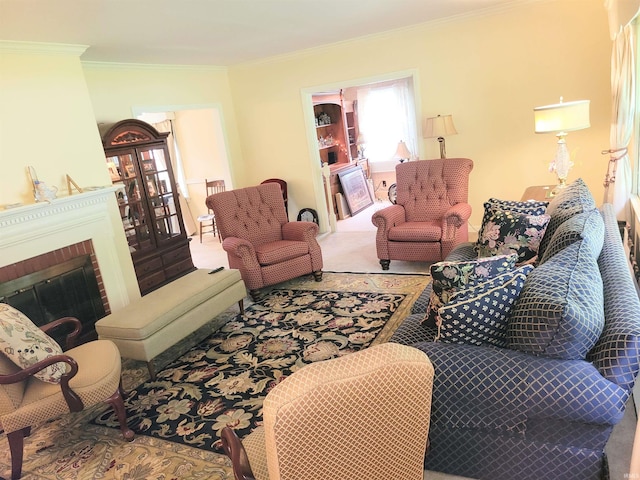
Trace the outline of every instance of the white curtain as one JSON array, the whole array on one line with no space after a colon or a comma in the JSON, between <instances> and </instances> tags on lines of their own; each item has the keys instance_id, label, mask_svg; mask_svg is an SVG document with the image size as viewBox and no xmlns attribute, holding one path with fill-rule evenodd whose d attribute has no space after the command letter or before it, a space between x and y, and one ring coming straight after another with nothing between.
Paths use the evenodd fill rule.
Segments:
<instances>
[{"instance_id":1,"label":"white curtain","mask_svg":"<svg viewBox=\"0 0 640 480\"><path fill-rule=\"evenodd\" d=\"M371 164L374 171L393 170L398 160L393 158L400 141L404 141L415 159L418 149L414 96L411 79L406 78L357 88L358 122L360 133L364 136L366 149L365 154Z\"/></svg>"},{"instance_id":2,"label":"white curtain","mask_svg":"<svg viewBox=\"0 0 640 480\"><path fill-rule=\"evenodd\" d=\"M617 0L608 0L604 3L609 15L610 26L613 43L611 62L612 113L610 133L610 148L606 153L610 155L605 182L606 187L604 201L613 204L619 220L626 220L627 207L633 180L628 149L633 132L636 105L635 94L635 72L636 66L634 30L631 22L638 11L638 5L635 6L635 13L629 17L629 11L621 9L621 3ZM630 1L623 4L627 9Z\"/></svg>"}]
</instances>

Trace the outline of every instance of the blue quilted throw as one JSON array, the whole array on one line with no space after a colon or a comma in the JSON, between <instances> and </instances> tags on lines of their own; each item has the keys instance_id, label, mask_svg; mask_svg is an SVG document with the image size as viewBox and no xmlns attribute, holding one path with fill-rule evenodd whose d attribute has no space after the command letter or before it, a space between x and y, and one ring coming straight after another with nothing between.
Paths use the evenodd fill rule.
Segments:
<instances>
[{"instance_id":1,"label":"blue quilted throw","mask_svg":"<svg viewBox=\"0 0 640 480\"><path fill-rule=\"evenodd\" d=\"M131 391L126 400L128 423L134 432L221 453L220 431L226 426L234 427L241 439L262 422L262 403L268 392L292 373L309 363L337 357L369 347L405 299L406 294L390 293L318 291L288 289L274 291L265 299L247 308L244 317L240 315L158 373L156 381L149 381ZM118 428L118 420L110 409L92 421L97 424Z\"/></svg>"}]
</instances>

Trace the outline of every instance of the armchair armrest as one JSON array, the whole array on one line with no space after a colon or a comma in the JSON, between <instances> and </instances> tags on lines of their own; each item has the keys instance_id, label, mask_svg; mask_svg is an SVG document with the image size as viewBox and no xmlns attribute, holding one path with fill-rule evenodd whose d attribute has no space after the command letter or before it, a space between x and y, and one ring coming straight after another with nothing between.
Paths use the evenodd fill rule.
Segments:
<instances>
[{"instance_id":1,"label":"armchair armrest","mask_svg":"<svg viewBox=\"0 0 640 480\"><path fill-rule=\"evenodd\" d=\"M81 398L69 387L69 381L78 373L78 364L71 356L64 355L55 355L42 360L26 368L12 374L6 375L0 375L0 384L9 384L24 381L41 370L53 364L61 362L66 363L70 367L67 372L61 376L60 385L63 396L71 412L77 412L83 410L83 404Z\"/></svg>"},{"instance_id":2,"label":"armchair armrest","mask_svg":"<svg viewBox=\"0 0 640 480\"><path fill-rule=\"evenodd\" d=\"M283 223L282 230L283 240L303 241L307 242L317 236L319 229L318 225L313 222L298 221Z\"/></svg>"},{"instance_id":3,"label":"armchair armrest","mask_svg":"<svg viewBox=\"0 0 640 480\"><path fill-rule=\"evenodd\" d=\"M441 421L447 422L454 418L457 424L481 428L499 428L514 432L524 430L527 419L561 419L574 422L613 425L619 422L622 417L628 394L624 389L605 379L591 363L580 360L561 360L534 356L509 349L433 342L423 342L413 345L428 354L436 373L434 381L434 415L442 417Z\"/></svg>"},{"instance_id":4,"label":"armchair armrest","mask_svg":"<svg viewBox=\"0 0 640 480\"><path fill-rule=\"evenodd\" d=\"M443 233L443 239L454 239L457 231L455 230L466 224L471 215L472 209L470 205L466 203L459 203L454 205L447 210L443 216L443 225L442 229Z\"/></svg>"},{"instance_id":5,"label":"armchair armrest","mask_svg":"<svg viewBox=\"0 0 640 480\"><path fill-rule=\"evenodd\" d=\"M223 249L230 254L240 259L244 262L253 260L257 265L256 253L252 244L247 240L236 237L228 237L223 240Z\"/></svg>"},{"instance_id":6,"label":"armchair armrest","mask_svg":"<svg viewBox=\"0 0 640 480\"><path fill-rule=\"evenodd\" d=\"M66 346L65 351L76 346L77 339L81 332L82 328L82 324L77 318L73 317L63 317L46 324L39 327L42 331L50 335L49 332L62 325L72 324L74 328L71 332L67 334L66 341Z\"/></svg>"},{"instance_id":7,"label":"armchair armrest","mask_svg":"<svg viewBox=\"0 0 640 480\"><path fill-rule=\"evenodd\" d=\"M404 207L400 205L391 205L374 213L372 216L372 223L378 227L378 234L384 232L385 238L388 230L392 227L406 222L406 217Z\"/></svg>"},{"instance_id":8,"label":"armchair armrest","mask_svg":"<svg viewBox=\"0 0 640 480\"><path fill-rule=\"evenodd\" d=\"M229 427L224 427L221 434L221 437L223 448L226 454L231 460L233 468L235 480L255 480L246 452L240 440L237 436L234 430Z\"/></svg>"}]
</instances>

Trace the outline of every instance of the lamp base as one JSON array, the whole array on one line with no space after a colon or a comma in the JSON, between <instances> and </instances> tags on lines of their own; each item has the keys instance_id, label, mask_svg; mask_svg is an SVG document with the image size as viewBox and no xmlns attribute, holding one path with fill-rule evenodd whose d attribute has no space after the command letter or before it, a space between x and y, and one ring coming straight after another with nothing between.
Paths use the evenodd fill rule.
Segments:
<instances>
[{"instance_id":1,"label":"lamp base","mask_svg":"<svg viewBox=\"0 0 640 480\"><path fill-rule=\"evenodd\" d=\"M567 187L566 178L558 178L558 183L553 189L550 193L550 197L553 197L560 193L563 189Z\"/></svg>"}]
</instances>

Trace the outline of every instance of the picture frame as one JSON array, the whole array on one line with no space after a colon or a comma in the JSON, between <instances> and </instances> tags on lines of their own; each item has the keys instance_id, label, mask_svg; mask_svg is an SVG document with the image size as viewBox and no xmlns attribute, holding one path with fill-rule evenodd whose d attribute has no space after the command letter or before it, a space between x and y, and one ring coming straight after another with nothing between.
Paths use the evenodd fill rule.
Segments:
<instances>
[{"instance_id":1,"label":"picture frame","mask_svg":"<svg viewBox=\"0 0 640 480\"><path fill-rule=\"evenodd\" d=\"M372 205L374 202L361 166L355 166L354 168L344 172L338 172L338 175L346 201L352 216L354 216L361 211Z\"/></svg>"},{"instance_id":2,"label":"picture frame","mask_svg":"<svg viewBox=\"0 0 640 480\"><path fill-rule=\"evenodd\" d=\"M125 165L126 176L129 178L137 176L136 175L135 170L133 164L129 164Z\"/></svg>"}]
</instances>

